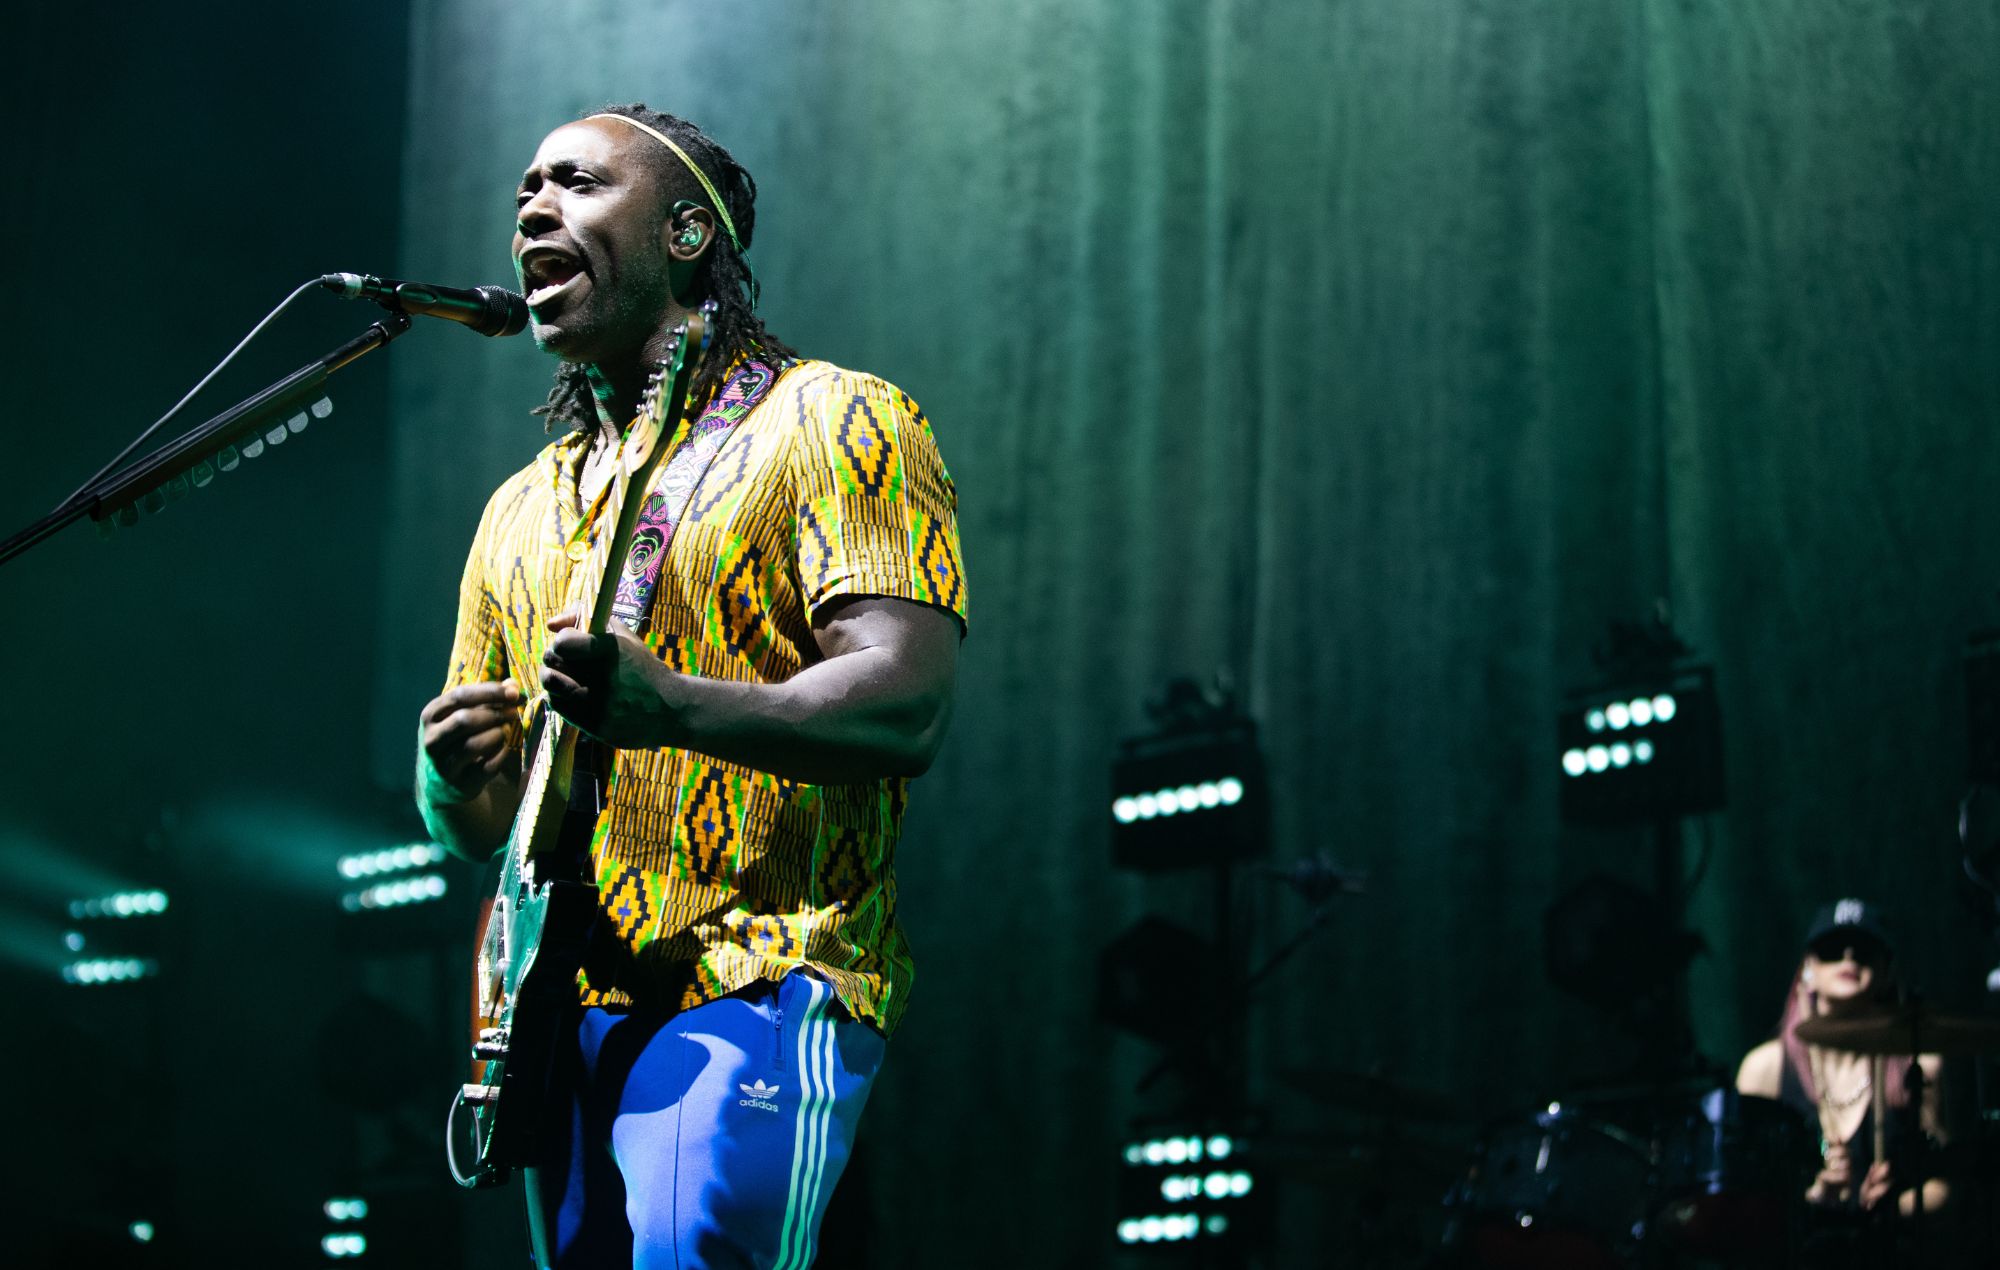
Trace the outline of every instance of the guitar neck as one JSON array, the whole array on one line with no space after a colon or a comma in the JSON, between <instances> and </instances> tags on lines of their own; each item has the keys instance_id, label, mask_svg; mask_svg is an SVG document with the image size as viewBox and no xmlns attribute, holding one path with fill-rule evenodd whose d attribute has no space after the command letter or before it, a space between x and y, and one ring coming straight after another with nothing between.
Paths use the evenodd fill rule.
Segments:
<instances>
[{"instance_id":1,"label":"guitar neck","mask_svg":"<svg viewBox=\"0 0 2000 1270\"><path fill-rule=\"evenodd\" d=\"M668 453L678 444L686 428L685 405L696 365L707 344L707 316L700 313L691 316L676 345L670 366L661 370L649 387L643 406L621 445L609 497L617 510L610 535L591 559L598 567L594 601L587 628L594 635L608 630L618 592L618 582L636 530L638 519L653 477Z\"/></svg>"}]
</instances>

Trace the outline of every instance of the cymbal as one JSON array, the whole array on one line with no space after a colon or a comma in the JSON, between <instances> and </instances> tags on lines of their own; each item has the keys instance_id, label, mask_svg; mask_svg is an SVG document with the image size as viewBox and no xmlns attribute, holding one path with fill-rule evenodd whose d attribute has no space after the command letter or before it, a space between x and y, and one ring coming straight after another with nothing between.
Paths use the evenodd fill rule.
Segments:
<instances>
[{"instance_id":1,"label":"cymbal","mask_svg":"<svg viewBox=\"0 0 2000 1270\"><path fill-rule=\"evenodd\" d=\"M1311 1101L1333 1108L1376 1117L1389 1121L1467 1122L1472 1119L1458 1101L1444 1094L1395 1081L1374 1073L1295 1067L1279 1070L1279 1079Z\"/></svg>"},{"instance_id":2,"label":"cymbal","mask_svg":"<svg viewBox=\"0 0 2000 1270\"><path fill-rule=\"evenodd\" d=\"M1885 1055L1908 1055L1914 1053L1957 1055L2000 1050L2000 1019L1942 1012L1919 1005L1894 1007L1881 1013L1852 1017L1823 1016L1799 1022L1795 1034L1807 1043L1858 1053Z\"/></svg>"}]
</instances>

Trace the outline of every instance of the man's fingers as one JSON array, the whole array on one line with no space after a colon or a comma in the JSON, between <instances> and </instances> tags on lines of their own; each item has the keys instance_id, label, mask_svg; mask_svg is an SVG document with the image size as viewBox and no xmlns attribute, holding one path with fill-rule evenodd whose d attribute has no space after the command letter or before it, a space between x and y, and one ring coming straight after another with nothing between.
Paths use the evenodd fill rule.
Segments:
<instances>
[{"instance_id":1,"label":"man's fingers","mask_svg":"<svg viewBox=\"0 0 2000 1270\"><path fill-rule=\"evenodd\" d=\"M589 696L579 683L562 672L551 667L542 669L540 677L543 688L549 695L552 703L560 708L565 705L580 704Z\"/></svg>"},{"instance_id":2,"label":"man's fingers","mask_svg":"<svg viewBox=\"0 0 2000 1270\"><path fill-rule=\"evenodd\" d=\"M522 699L520 688L513 679L499 681L485 681L461 685L447 691L425 705L420 714L420 720L427 724L435 722L456 711L479 706L508 707L518 706Z\"/></svg>"},{"instance_id":3,"label":"man's fingers","mask_svg":"<svg viewBox=\"0 0 2000 1270\"><path fill-rule=\"evenodd\" d=\"M592 663L604 660L607 654L615 650L615 640L610 635L596 636L584 631L571 629L562 631L553 636L546 646L543 660L545 665L556 666L565 663Z\"/></svg>"},{"instance_id":4,"label":"man's fingers","mask_svg":"<svg viewBox=\"0 0 2000 1270\"><path fill-rule=\"evenodd\" d=\"M510 748L507 743L509 735L508 728L503 725L485 730L468 737L461 748L461 752L472 759L484 762L495 754L504 753Z\"/></svg>"},{"instance_id":5,"label":"man's fingers","mask_svg":"<svg viewBox=\"0 0 2000 1270\"><path fill-rule=\"evenodd\" d=\"M435 757L442 751L456 750L469 742L471 738L495 731L504 735L518 720L513 712L482 707L455 712L426 726L423 736L423 747Z\"/></svg>"},{"instance_id":6,"label":"man's fingers","mask_svg":"<svg viewBox=\"0 0 2000 1270\"><path fill-rule=\"evenodd\" d=\"M485 705L518 705L523 698L517 681L510 679L498 681L485 681L461 685L446 692L439 700L448 704L451 709Z\"/></svg>"},{"instance_id":7,"label":"man's fingers","mask_svg":"<svg viewBox=\"0 0 2000 1270\"><path fill-rule=\"evenodd\" d=\"M463 738L454 738L452 744L438 747L432 755L432 764L447 781L457 785L495 759L512 754L508 728L500 725Z\"/></svg>"}]
</instances>

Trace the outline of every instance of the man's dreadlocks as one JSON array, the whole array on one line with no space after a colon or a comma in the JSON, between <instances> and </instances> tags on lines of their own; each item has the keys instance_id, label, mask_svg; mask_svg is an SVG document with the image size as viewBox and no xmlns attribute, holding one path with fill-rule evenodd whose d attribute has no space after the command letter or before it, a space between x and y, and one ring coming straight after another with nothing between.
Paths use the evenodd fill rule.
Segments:
<instances>
[{"instance_id":1,"label":"man's dreadlocks","mask_svg":"<svg viewBox=\"0 0 2000 1270\"><path fill-rule=\"evenodd\" d=\"M712 344L688 393L690 402L706 401L720 386L722 378L739 353L753 355L768 362L796 358L796 352L770 334L754 311L757 287L741 253L726 233L715 234L692 282L693 299L716 301ZM709 178L724 202L744 250L750 248L754 231L756 184L748 172L721 146L693 124L676 116L651 110L642 103L606 106L589 114L616 114L637 120L673 138ZM593 393L583 364L560 362L546 402L532 412L547 417L550 432L560 423L583 431L598 427ZM648 144L640 150L649 155L661 184L664 208L683 198L718 214L705 190L666 147Z\"/></svg>"}]
</instances>

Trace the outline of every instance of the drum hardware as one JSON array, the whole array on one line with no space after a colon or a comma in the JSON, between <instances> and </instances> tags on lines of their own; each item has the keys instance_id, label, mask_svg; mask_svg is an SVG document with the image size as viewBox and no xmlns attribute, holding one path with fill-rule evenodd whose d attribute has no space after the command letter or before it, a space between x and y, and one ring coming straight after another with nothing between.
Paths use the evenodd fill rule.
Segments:
<instances>
[{"instance_id":1,"label":"drum hardware","mask_svg":"<svg viewBox=\"0 0 2000 1270\"><path fill-rule=\"evenodd\" d=\"M1688 1257L1727 1264L1782 1265L1798 1242L1799 1202L1816 1161L1807 1127L1794 1112L1774 1101L1740 1095L1731 1087L1711 1087L1696 1094L1663 1089L1649 1108L1634 1099L1611 1104L1556 1102L1527 1121L1502 1122L1489 1129L1460 1181L1446 1196L1447 1251L1463 1262L1493 1270L1591 1270L1640 1264L1675 1264ZM1612 1119L1619 1111L1640 1114L1653 1128L1638 1133Z\"/></svg>"},{"instance_id":2,"label":"drum hardware","mask_svg":"<svg viewBox=\"0 0 2000 1270\"><path fill-rule=\"evenodd\" d=\"M1447 1242L1491 1270L1610 1270L1629 1261L1645 1238L1651 1157L1648 1144L1621 1129L1557 1102L1527 1121L1503 1124L1488 1132L1463 1180L1446 1196Z\"/></svg>"},{"instance_id":3,"label":"drum hardware","mask_svg":"<svg viewBox=\"0 0 2000 1270\"><path fill-rule=\"evenodd\" d=\"M1678 1121L1665 1127L1658 1154L1655 1187L1661 1196L1651 1228L1666 1248L1724 1261L1751 1259L1761 1264L1785 1264L1797 1238L1798 1199L1812 1179L1815 1157L1807 1126L1792 1110L1773 1100L1742 1095L1726 1085L1708 1091Z\"/></svg>"}]
</instances>

